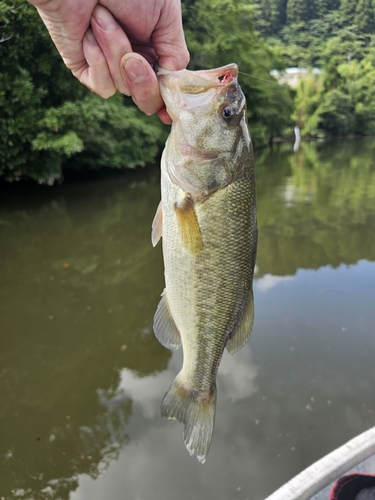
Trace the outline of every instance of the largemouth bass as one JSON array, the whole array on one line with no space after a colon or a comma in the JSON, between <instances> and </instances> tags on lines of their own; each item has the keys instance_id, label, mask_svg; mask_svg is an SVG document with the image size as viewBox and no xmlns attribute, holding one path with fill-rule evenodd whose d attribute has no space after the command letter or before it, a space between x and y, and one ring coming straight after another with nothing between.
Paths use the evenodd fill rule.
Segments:
<instances>
[{"instance_id":1,"label":"largemouth bass","mask_svg":"<svg viewBox=\"0 0 375 500\"><path fill-rule=\"evenodd\" d=\"M238 69L234 63L222 68L204 71L169 71L158 68L157 73L163 98L173 123L161 160L161 201L153 221L152 240L154 247L162 236L166 286L154 318L154 330L157 338L166 348L175 349L183 345L183 368L172 383L161 404L162 416L184 423L184 441L189 453L203 463L209 451L214 425L216 401L216 375L225 346L231 355L242 347L250 337L253 321L253 301L252 286L257 240L255 185L252 145L247 126L245 98L237 81Z\"/></svg>"}]
</instances>

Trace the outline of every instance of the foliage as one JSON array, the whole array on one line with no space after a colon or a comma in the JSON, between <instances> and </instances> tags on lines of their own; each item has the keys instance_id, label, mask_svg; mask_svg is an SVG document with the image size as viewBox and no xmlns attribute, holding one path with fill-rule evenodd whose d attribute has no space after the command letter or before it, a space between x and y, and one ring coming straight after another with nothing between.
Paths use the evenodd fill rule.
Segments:
<instances>
[{"instance_id":1,"label":"foliage","mask_svg":"<svg viewBox=\"0 0 375 500\"><path fill-rule=\"evenodd\" d=\"M75 102L68 101L58 108L49 108L39 125L41 130L33 141L33 148L38 151L48 151L55 156L59 169L65 158L73 157L73 161L68 165L77 167L81 166L95 168L105 167L120 168L142 166L153 161L157 154L161 144L166 135L163 129L159 124L155 117L145 120L139 110L134 107L124 106L122 96L118 94L108 100L104 100L95 94L89 94L82 100Z\"/></svg>"},{"instance_id":2,"label":"foliage","mask_svg":"<svg viewBox=\"0 0 375 500\"><path fill-rule=\"evenodd\" d=\"M279 31L286 22L286 10L287 0L253 0L254 20L257 30L264 36L271 36Z\"/></svg>"},{"instance_id":3,"label":"foliage","mask_svg":"<svg viewBox=\"0 0 375 500\"><path fill-rule=\"evenodd\" d=\"M375 21L374 10L372 0L359 0L356 7L354 19L354 23L362 32L369 33L373 33L375 30Z\"/></svg>"},{"instance_id":4,"label":"foliage","mask_svg":"<svg viewBox=\"0 0 375 500\"><path fill-rule=\"evenodd\" d=\"M274 26L274 31L266 31L256 15L256 25L268 42L278 49L285 62L285 66L318 67L322 70L321 80L311 79L301 82L296 93L293 117L302 129L303 133L328 135L349 134L372 134L375 130L375 95L373 91L375 60L374 42L375 38L375 2L371 0L315 0L308 2L301 0L287 0L284 12L278 16L286 21ZM256 6L262 5L263 0L253 0ZM272 6L276 6L276 0L269 0Z\"/></svg>"},{"instance_id":5,"label":"foliage","mask_svg":"<svg viewBox=\"0 0 375 500\"><path fill-rule=\"evenodd\" d=\"M310 73L309 77L301 81L299 87L298 85L295 101L295 111L293 115L295 122L305 133L309 133L311 134L316 132L317 126L315 120L315 113L320 104L321 84L321 79Z\"/></svg>"},{"instance_id":6,"label":"foliage","mask_svg":"<svg viewBox=\"0 0 375 500\"><path fill-rule=\"evenodd\" d=\"M306 2L302 0L288 0L287 5L287 20L288 24L303 22L307 22L314 17L314 6L315 8L314 2Z\"/></svg>"},{"instance_id":7,"label":"foliage","mask_svg":"<svg viewBox=\"0 0 375 500\"><path fill-rule=\"evenodd\" d=\"M39 155L33 149L31 144L36 132L38 122L43 115L43 109L47 106L61 103L61 96L67 93L72 96L78 96L81 91L79 84L67 78L68 71L60 64L46 32L40 29L40 20L30 5L23 1L13 2L6 0L0 0L0 24L3 28L0 36L3 41L0 45L0 108L1 112L0 127L0 134L3 139L0 143L0 175L4 175L10 179L20 178L30 165L46 164L45 178L49 178L51 174L45 155ZM61 83L59 93L56 87L57 82Z\"/></svg>"},{"instance_id":8,"label":"foliage","mask_svg":"<svg viewBox=\"0 0 375 500\"><path fill-rule=\"evenodd\" d=\"M314 134L320 133L332 135L343 134L369 134L375 132L375 93L373 83L375 79L374 55L375 51L371 51L361 60L353 59L343 63L339 55L329 61L326 72L320 81L314 80L302 81L297 89L295 118L305 133Z\"/></svg>"},{"instance_id":9,"label":"foliage","mask_svg":"<svg viewBox=\"0 0 375 500\"><path fill-rule=\"evenodd\" d=\"M354 17L355 12L357 3L358 3L357 0L341 0L340 5L340 11L344 18L345 17L348 21L352 22Z\"/></svg>"}]
</instances>

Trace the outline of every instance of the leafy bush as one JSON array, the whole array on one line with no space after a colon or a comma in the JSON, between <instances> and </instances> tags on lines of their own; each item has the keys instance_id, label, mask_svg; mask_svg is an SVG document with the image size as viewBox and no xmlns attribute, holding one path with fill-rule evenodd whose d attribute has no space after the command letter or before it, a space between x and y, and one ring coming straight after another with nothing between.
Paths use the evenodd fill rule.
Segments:
<instances>
[{"instance_id":1,"label":"leafy bush","mask_svg":"<svg viewBox=\"0 0 375 500\"><path fill-rule=\"evenodd\" d=\"M300 82L295 100L296 108L294 118L305 134L315 134L343 135L352 134L370 134L375 132L375 90L372 83L375 79L374 54L373 48L359 61L354 59L350 61L342 63L339 56L330 60L330 71L326 70L321 78L312 78Z\"/></svg>"},{"instance_id":2,"label":"leafy bush","mask_svg":"<svg viewBox=\"0 0 375 500\"><path fill-rule=\"evenodd\" d=\"M72 156L71 166L97 168L103 167L120 168L142 166L154 160L166 135L159 121L155 117L149 118L144 118L141 112L133 106L125 106L121 95L117 94L108 100L104 100L95 94L89 94L82 100L74 102L67 102L58 108L51 108L47 110L43 119L39 124L41 130L33 141L33 148L38 151L48 151L55 155L60 168L63 160Z\"/></svg>"}]
</instances>

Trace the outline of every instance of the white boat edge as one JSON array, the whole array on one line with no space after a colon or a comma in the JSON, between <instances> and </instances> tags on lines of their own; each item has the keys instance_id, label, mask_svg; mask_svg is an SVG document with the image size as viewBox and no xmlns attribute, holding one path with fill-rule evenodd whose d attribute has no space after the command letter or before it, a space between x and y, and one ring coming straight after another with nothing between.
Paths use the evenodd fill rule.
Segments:
<instances>
[{"instance_id":1,"label":"white boat edge","mask_svg":"<svg viewBox=\"0 0 375 500\"><path fill-rule=\"evenodd\" d=\"M351 469L375 453L375 427L373 427L357 436L325 456L301 472L265 499L266 500L308 500L329 484L339 478Z\"/></svg>"}]
</instances>

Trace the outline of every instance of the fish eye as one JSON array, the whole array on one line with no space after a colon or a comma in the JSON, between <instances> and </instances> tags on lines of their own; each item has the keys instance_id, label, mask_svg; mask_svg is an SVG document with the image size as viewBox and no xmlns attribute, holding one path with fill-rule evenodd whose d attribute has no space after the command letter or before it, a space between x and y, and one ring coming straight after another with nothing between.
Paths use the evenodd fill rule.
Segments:
<instances>
[{"instance_id":1,"label":"fish eye","mask_svg":"<svg viewBox=\"0 0 375 500\"><path fill-rule=\"evenodd\" d=\"M222 111L222 117L226 120L228 120L232 118L235 114L235 113L234 109L230 106L226 106Z\"/></svg>"}]
</instances>

